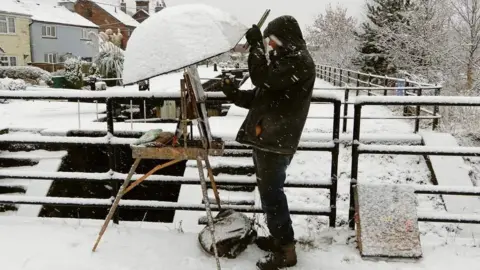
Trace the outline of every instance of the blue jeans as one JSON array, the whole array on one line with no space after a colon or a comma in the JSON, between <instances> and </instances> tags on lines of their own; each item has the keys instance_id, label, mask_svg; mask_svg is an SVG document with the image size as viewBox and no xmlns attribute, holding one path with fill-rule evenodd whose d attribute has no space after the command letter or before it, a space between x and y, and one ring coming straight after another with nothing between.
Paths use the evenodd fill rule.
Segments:
<instances>
[{"instance_id":1,"label":"blue jeans","mask_svg":"<svg viewBox=\"0 0 480 270\"><path fill-rule=\"evenodd\" d=\"M255 167L258 187L261 199L262 209L267 218L267 225L271 235L283 245L294 242L294 233L286 196L284 192L284 183L286 179L286 170L294 155L286 155L269 152L254 148L253 151L253 159Z\"/></svg>"}]
</instances>

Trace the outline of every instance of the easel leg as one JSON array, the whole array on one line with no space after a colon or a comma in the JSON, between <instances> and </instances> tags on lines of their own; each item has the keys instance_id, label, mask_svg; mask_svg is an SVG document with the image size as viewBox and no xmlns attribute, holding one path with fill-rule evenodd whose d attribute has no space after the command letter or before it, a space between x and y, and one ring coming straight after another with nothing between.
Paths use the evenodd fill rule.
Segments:
<instances>
[{"instance_id":1,"label":"easel leg","mask_svg":"<svg viewBox=\"0 0 480 270\"><path fill-rule=\"evenodd\" d=\"M122 196L132 190L132 189L140 184L147 178L151 175L159 170L164 169L162 168L168 167L179 162L183 160L184 159L175 159L177 160L173 160L161 165L158 165L151 170L146 174L137 180L129 186L125 190L122 195Z\"/></svg>"},{"instance_id":2,"label":"easel leg","mask_svg":"<svg viewBox=\"0 0 480 270\"><path fill-rule=\"evenodd\" d=\"M221 203L218 191L214 178L213 173L208 157L208 155L205 156L205 161L207 169L208 174L210 181L214 194L219 210L221 210Z\"/></svg>"},{"instance_id":3,"label":"easel leg","mask_svg":"<svg viewBox=\"0 0 480 270\"><path fill-rule=\"evenodd\" d=\"M124 193L125 192L123 192L128 185L139 164L141 160L140 158L137 158L131 168L128 175L118 192L114 202L112 205L104 223L98 236L94 246L92 250L94 252L96 249L108 225L108 224L113 216Z\"/></svg>"},{"instance_id":4,"label":"easel leg","mask_svg":"<svg viewBox=\"0 0 480 270\"><path fill-rule=\"evenodd\" d=\"M211 211L210 204L208 198L206 183L205 177L204 174L202 162L200 157L197 157L197 166L199 171L199 175L202 189L203 197L206 208L207 214L207 218L210 229L214 251L215 259L216 257L217 270L220 270L221 268L216 245L215 233L214 235L215 230L213 221L213 217Z\"/></svg>"},{"instance_id":5,"label":"easel leg","mask_svg":"<svg viewBox=\"0 0 480 270\"><path fill-rule=\"evenodd\" d=\"M140 184L151 175L159 170L172 165L179 162L184 159L179 159L170 161L166 163L155 167L146 174L137 180L129 186L128 186L133 175L141 160L140 158L137 158L131 168L127 177L124 182L119 191L103 225L93 248L92 251L95 251L98 245L101 238L106 230L107 226L114 214L116 209L117 208L122 197L127 193Z\"/></svg>"}]
</instances>

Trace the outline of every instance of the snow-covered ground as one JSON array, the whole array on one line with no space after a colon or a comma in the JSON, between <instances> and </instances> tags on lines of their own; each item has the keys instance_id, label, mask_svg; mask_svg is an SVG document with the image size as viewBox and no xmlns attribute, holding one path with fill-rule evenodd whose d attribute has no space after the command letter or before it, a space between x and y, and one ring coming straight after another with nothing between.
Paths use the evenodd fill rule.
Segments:
<instances>
[{"instance_id":1,"label":"snow-covered ground","mask_svg":"<svg viewBox=\"0 0 480 270\"><path fill-rule=\"evenodd\" d=\"M0 256L9 259L0 261L1 269L52 269L214 269L214 260L201 252L197 245L196 226L191 226L203 212L190 215L182 214L182 226L178 221L174 224L124 223L109 228L97 252L92 255L90 251L102 221L29 219L19 216L0 217ZM326 218L306 216L293 216L296 235L303 243L299 248L300 266L291 269L388 269L450 269L452 264L467 269L475 269L480 255L478 236L462 238L455 233L456 226L420 223L422 242L425 259L415 263L374 262L362 260L358 255L352 232L346 229L351 161L350 146L343 145L340 151L339 161L338 222L342 227L336 230L328 230ZM26 127L42 129L47 133L54 131L60 132L78 128L77 103L34 101L15 101L8 104L0 104L0 127ZM359 182L429 184L430 174L423 158L419 156L362 155L360 161ZM330 176L330 154L318 152L298 152L288 170L288 178L309 181L327 180ZM417 138L412 132L411 123L399 120L363 120L362 135L377 137ZM326 104L313 104L302 139L321 138L328 140L332 130L332 120L314 118L332 116L333 106ZM246 110L233 106L226 117L212 117L210 121L213 134L229 139L234 137L246 114ZM286 188L288 199L292 206L326 207L329 201L327 190ZM222 260L223 269L253 269L254 261L264 254L252 246L237 260ZM96 118L95 104L81 104L80 128L88 130L106 130L106 123L92 123ZM423 195L419 197L418 210L423 212L444 211L442 202L438 196ZM363 116L393 116L392 112L385 107L369 106L363 112ZM134 123L134 130L146 130L156 128L175 129L175 124L156 124ZM162 82L157 80L158 86L178 88L178 78ZM115 130L131 130L130 123L115 123ZM351 138L352 120L349 120L347 133L342 135L345 141ZM198 192L191 197L199 198L199 188L191 186L190 192ZM332 87L321 81L317 81L316 87ZM184 233L179 233L174 229L181 226ZM353 115L353 108L349 108L349 115ZM252 165L248 157L244 162ZM176 248L170 243L180 243ZM201 77L206 77L205 73L200 73ZM258 205L258 195L255 199Z\"/></svg>"},{"instance_id":2,"label":"snow-covered ground","mask_svg":"<svg viewBox=\"0 0 480 270\"><path fill-rule=\"evenodd\" d=\"M94 269L111 270L155 270L159 269L182 270L215 269L215 260L203 252L198 245L197 234L182 233L175 229L160 224L144 223L123 223L107 230L96 252L91 251L101 225L102 221L54 219L50 220L13 217L0 217L0 265L2 269L15 270L90 270ZM380 269L385 270L426 270L450 270L453 266L460 269L477 270L480 257L480 251L472 239L440 238L434 235L422 236L424 258L416 262L379 262L364 260L359 256L352 239L353 232L343 229L336 230L325 230L309 237L309 241L298 245L298 266L289 269L296 270L313 270L322 269L345 270L351 269L360 270ZM256 261L266 253L251 245L245 252L235 259L221 259L222 269L238 270L253 269Z\"/></svg>"}]
</instances>

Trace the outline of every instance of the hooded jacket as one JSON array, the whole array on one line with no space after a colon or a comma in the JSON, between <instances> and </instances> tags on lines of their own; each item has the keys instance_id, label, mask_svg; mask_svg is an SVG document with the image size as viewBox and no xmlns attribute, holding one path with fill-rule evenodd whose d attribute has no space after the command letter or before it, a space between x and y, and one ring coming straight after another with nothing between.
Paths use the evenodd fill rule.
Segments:
<instances>
[{"instance_id":1,"label":"hooded jacket","mask_svg":"<svg viewBox=\"0 0 480 270\"><path fill-rule=\"evenodd\" d=\"M296 152L309 110L314 83L316 78L314 61L308 51L300 28L296 20L290 16L282 16L270 22L264 32L264 37L275 36L283 45L276 49L269 65L265 55L265 49L259 45L251 47L248 62L250 77L255 88L251 91L241 91L237 89L225 93L239 106L250 110L237 135L236 142L249 145L267 151L283 154L291 155ZM256 126L260 126L261 134L256 135Z\"/></svg>"}]
</instances>

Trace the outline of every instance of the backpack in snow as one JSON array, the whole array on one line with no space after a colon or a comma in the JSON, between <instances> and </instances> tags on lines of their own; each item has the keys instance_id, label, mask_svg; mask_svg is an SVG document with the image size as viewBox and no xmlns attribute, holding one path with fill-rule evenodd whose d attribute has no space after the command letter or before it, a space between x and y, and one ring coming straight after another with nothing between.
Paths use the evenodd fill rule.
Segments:
<instances>
[{"instance_id":1,"label":"backpack in snow","mask_svg":"<svg viewBox=\"0 0 480 270\"><path fill-rule=\"evenodd\" d=\"M230 209L226 210L222 210L213 220L215 230L214 232L218 255L220 257L226 257L231 259L235 258L246 249L248 245L253 243L257 236L257 232L254 228L254 221L243 214ZM198 239L203 250L212 255L214 255L213 245L211 235L210 227L208 224L199 234Z\"/></svg>"}]
</instances>

